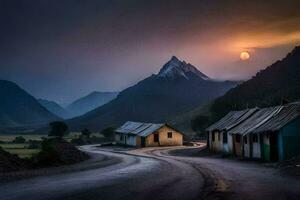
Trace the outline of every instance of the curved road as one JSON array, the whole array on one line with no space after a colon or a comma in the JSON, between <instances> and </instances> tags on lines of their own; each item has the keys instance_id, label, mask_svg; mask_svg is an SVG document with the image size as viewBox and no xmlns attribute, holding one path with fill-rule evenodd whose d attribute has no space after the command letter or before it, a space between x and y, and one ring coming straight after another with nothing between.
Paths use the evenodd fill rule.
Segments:
<instances>
[{"instance_id":1,"label":"curved road","mask_svg":"<svg viewBox=\"0 0 300 200\"><path fill-rule=\"evenodd\" d=\"M112 165L99 166L99 168L89 169L83 171L79 171L43 176L5 183L0 186L0 200L25 199L31 200L44 199L90 199L123 199L193 199L198 199L201 195L201 188L203 184L203 179L200 172L188 164L174 160L165 161L164 159L152 158L141 156L137 156L111 152L92 146L83 146L82 150L92 153L99 153L107 157L112 160L120 159L120 162L112 162Z\"/></svg>"},{"instance_id":2,"label":"curved road","mask_svg":"<svg viewBox=\"0 0 300 200\"><path fill-rule=\"evenodd\" d=\"M94 166L90 168L85 168L75 167L77 170L64 173L55 173L51 175L43 176L4 183L0 184L0 200L23 199L33 200L42 199L61 199L68 200L85 199L90 200L97 199L101 200L112 199L141 199L145 200L156 199L175 199L179 200L192 199L300 199L300 180L286 177L280 176L276 170L254 162L246 162L210 157L190 157L188 152L192 152L197 156L200 148L188 147L147 148L122 152L117 152L112 149L99 148L92 146L85 146L81 149L88 152L95 156L92 160L86 163ZM175 154L173 151L170 155L170 150L175 150L182 153Z\"/></svg>"}]
</instances>

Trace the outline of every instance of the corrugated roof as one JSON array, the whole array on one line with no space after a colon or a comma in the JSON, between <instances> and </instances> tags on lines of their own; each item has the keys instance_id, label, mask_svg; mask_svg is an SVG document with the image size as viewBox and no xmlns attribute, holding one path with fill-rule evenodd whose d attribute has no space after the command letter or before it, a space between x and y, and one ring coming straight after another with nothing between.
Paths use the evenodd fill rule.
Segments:
<instances>
[{"instance_id":1,"label":"corrugated roof","mask_svg":"<svg viewBox=\"0 0 300 200\"><path fill-rule=\"evenodd\" d=\"M279 130L287 124L297 118L300 117L300 102L296 102L294 103L287 104L283 106L282 107L282 108L279 113L278 113L267 121L267 122L263 124L257 128L253 130L253 133L259 133L269 131L273 132Z\"/></svg>"},{"instance_id":2,"label":"corrugated roof","mask_svg":"<svg viewBox=\"0 0 300 200\"><path fill-rule=\"evenodd\" d=\"M207 131L220 130L227 130L231 129L239 124L245 120L254 113L258 110L258 108L255 108L251 109L247 109L240 111L232 111L228 113L228 114L218 121L210 126L206 129Z\"/></svg>"},{"instance_id":3,"label":"corrugated roof","mask_svg":"<svg viewBox=\"0 0 300 200\"><path fill-rule=\"evenodd\" d=\"M166 124L157 124L151 123L135 122L129 121L117 129L116 128L115 132L129 134L133 134L138 135L144 137L145 137L151 134Z\"/></svg>"},{"instance_id":4,"label":"corrugated roof","mask_svg":"<svg viewBox=\"0 0 300 200\"><path fill-rule=\"evenodd\" d=\"M259 110L252 115L244 121L229 131L230 134L240 134L244 135L254 131L254 130L262 125L272 118L274 116L278 114L282 108L282 106L274 106L276 107L263 108Z\"/></svg>"}]
</instances>

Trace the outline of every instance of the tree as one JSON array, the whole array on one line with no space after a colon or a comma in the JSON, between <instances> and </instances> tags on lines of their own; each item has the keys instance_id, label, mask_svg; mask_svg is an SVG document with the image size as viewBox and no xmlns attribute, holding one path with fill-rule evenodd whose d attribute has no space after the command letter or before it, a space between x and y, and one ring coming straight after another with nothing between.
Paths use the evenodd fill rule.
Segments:
<instances>
[{"instance_id":1,"label":"tree","mask_svg":"<svg viewBox=\"0 0 300 200\"><path fill-rule=\"evenodd\" d=\"M20 143L18 144L22 143L25 143L26 139L22 136L18 136L14 138L16 139L13 140L13 143Z\"/></svg>"},{"instance_id":2,"label":"tree","mask_svg":"<svg viewBox=\"0 0 300 200\"><path fill-rule=\"evenodd\" d=\"M54 136L60 138L64 137L63 136L68 134L69 133L69 129L67 125L63 122L59 121L54 121L56 122L52 122L48 125L50 126L50 131L49 136Z\"/></svg>"},{"instance_id":3,"label":"tree","mask_svg":"<svg viewBox=\"0 0 300 200\"><path fill-rule=\"evenodd\" d=\"M113 127L109 127L104 129L101 131L101 133L102 135L107 138L112 138L114 135L114 128Z\"/></svg>"},{"instance_id":4,"label":"tree","mask_svg":"<svg viewBox=\"0 0 300 200\"><path fill-rule=\"evenodd\" d=\"M85 128L85 130L84 128L81 132L81 136L82 135L86 137L89 138L91 134L90 130Z\"/></svg>"},{"instance_id":5,"label":"tree","mask_svg":"<svg viewBox=\"0 0 300 200\"><path fill-rule=\"evenodd\" d=\"M211 119L207 116L200 115L196 117L192 120L191 121L191 125L193 130L197 132L201 132L204 131L205 127L206 129L209 124L210 120Z\"/></svg>"}]
</instances>

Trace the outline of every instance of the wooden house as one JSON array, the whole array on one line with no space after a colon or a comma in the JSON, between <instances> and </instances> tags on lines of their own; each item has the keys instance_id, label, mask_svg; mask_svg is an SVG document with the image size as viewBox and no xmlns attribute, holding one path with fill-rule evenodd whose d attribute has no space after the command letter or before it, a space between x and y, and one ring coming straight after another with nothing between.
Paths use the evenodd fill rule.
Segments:
<instances>
[{"instance_id":1,"label":"wooden house","mask_svg":"<svg viewBox=\"0 0 300 200\"><path fill-rule=\"evenodd\" d=\"M131 146L142 147L166 146L179 146L183 144L183 135L184 134L167 124L160 124L148 123L136 122L128 121L122 126L115 130L115 139L117 143Z\"/></svg>"},{"instance_id":2,"label":"wooden house","mask_svg":"<svg viewBox=\"0 0 300 200\"><path fill-rule=\"evenodd\" d=\"M264 108L258 110L241 123L229 131L229 134L233 135L233 154L238 157L255 158L261 158L260 153L261 152L260 145L261 138L254 138L254 141L251 133L258 127L269 120L272 116L276 115L280 110L282 106L278 106L274 107Z\"/></svg>"},{"instance_id":3,"label":"wooden house","mask_svg":"<svg viewBox=\"0 0 300 200\"><path fill-rule=\"evenodd\" d=\"M254 108L252 109L247 109L240 111L232 111L228 113L228 114L218 121L210 126L206 129L207 135L207 142L208 146L212 151L217 152L229 153L229 154L233 153L233 145L232 141L233 141L231 133L230 135L228 131L235 127L241 123L254 113L257 109L258 108Z\"/></svg>"},{"instance_id":4,"label":"wooden house","mask_svg":"<svg viewBox=\"0 0 300 200\"><path fill-rule=\"evenodd\" d=\"M261 158L266 161L270 161L285 160L300 155L300 102L293 103L287 104L281 107L280 112L273 116L267 121L252 131L252 135L257 135L258 138L261 138L261 146L260 144L262 150L261 154Z\"/></svg>"},{"instance_id":5,"label":"wooden house","mask_svg":"<svg viewBox=\"0 0 300 200\"><path fill-rule=\"evenodd\" d=\"M212 151L220 150L225 153L228 152L224 147L221 149L218 142L214 142L212 136L213 138L214 133L226 130L228 139L227 143L232 145L232 151L229 151L231 153L238 157L261 159L267 161L275 161L288 159L300 155L300 102L297 102L284 105L258 109L258 107L250 112L248 111L239 118L229 117L235 120L235 123L232 122L228 123L228 116L234 116L233 113L239 113L235 111L230 113L207 129L209 133L209 138L208 145ZM240 112L244 112L247 110L239 111ZM220 124L224 124L221 127Z\"/></svg>"}]
</instances>

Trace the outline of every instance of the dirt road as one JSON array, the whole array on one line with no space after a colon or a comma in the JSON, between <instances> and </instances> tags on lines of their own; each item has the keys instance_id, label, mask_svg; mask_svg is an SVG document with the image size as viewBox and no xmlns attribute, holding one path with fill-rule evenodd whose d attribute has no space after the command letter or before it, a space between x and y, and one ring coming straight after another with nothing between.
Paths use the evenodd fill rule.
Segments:
<instances>
[{"instance_id":1,"label":"dirt road","mask_svg":"<svg viewBox=\"0 0 300 200\"><path fill-rule=\"evenodd\" d=\"M300 199L300 180L280 176L275 168L269 168L257 163L251 162L245 162L209 157L189 157L200 149L184 147L160 148L148 148L118 153L110 149L104 149L90 146L86 146L82 148L88 152L95 154L100 154L106 157L106 164L94 168L71 172L54 174L5 183L1 183L0 188L1 200L22 199L28 199L32 200L41 199L101 199L146 199L218 199Z\"/></svg>"}]
</instances>

